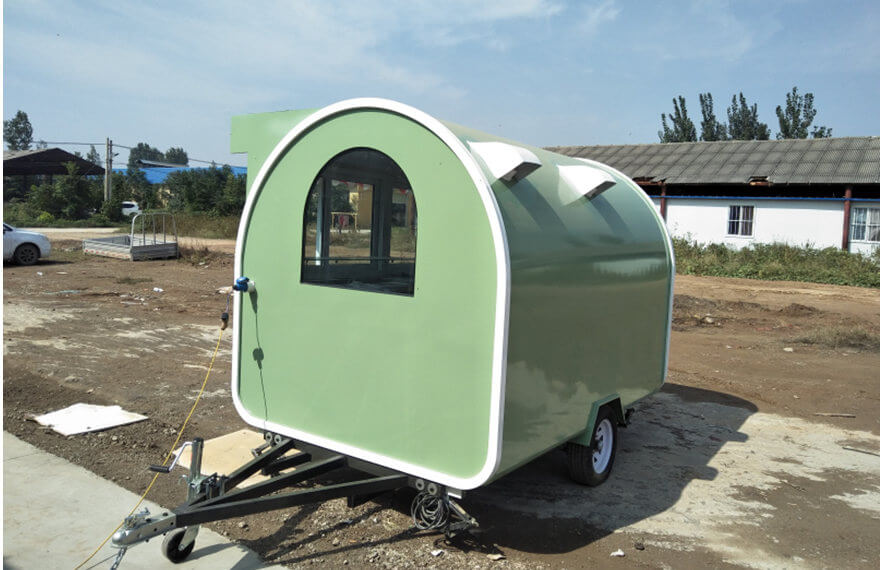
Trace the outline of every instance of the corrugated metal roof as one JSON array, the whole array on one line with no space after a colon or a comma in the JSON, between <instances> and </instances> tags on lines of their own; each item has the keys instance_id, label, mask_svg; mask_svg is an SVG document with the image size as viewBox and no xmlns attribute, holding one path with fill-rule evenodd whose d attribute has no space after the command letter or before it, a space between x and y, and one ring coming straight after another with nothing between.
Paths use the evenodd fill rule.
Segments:
<instances>
[{"instance_id":1,"label":"corrugated metal roof","mask_svg":"<svg viewBox=\"0 0 880 570\"><path fill-rule=\"evenodd\" d=\"M642 177L674 184L702 184L747 183L752 176L767 176L769 182L775 184L880 183L880 137L842 137L827 139L798 139L755 141L738 141L591 146L551 147L547 149L561 154L597 160L620 170L631 177Z\"/></svg>"}]
</instances>

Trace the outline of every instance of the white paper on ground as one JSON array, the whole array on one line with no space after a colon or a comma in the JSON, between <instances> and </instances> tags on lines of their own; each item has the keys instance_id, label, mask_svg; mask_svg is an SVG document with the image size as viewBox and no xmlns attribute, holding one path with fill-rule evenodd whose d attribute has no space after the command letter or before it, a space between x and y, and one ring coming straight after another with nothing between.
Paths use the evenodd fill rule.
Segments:
<instances>
[{"instance_id":1,"label":"white paper on ground","mask_svg":"<svg viewBox=\"0 0 880 570\"><path fill-rule=\"evenodd\" d=\"M105 406L77 403L66 408L35 417L33 418L39 423L50 427L55 431L66 436L100 430L141 421L148 419L146 416L126 411L117 405L111 406Z\"/></svg>"}]
</instances>

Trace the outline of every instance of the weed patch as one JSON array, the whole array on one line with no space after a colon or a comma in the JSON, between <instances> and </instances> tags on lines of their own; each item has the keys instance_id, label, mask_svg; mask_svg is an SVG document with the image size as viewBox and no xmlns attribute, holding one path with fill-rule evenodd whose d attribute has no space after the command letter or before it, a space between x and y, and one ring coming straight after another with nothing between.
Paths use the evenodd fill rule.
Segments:
<instances>
[{"instance_id":1,"label":"weed patch","mask_svg":"<svg viewBox=\"0 0 880 570\"><path fill-rule=\"evenodd\" d=\"M178 235L192 237L210 239L236 239L240 216L219 216L207 214L183 213L175 213Z\"/></svg>"},{"instance_id":2,"label":"weed patch","mask_svg":"<svg viewBox=\"0 0 880 570\"><path fill-rule=\"evenodd\" d=\"M797 247L781 244L756 244L737 250L718 244L701 244L685 239L675 238L673 242L676 259L677 272L683 274L810 282L867 287L880 287L880 252L869 258L858 254L853 254L834 248L817 249L809 247Z\"/></svg>"},{"instance_id":3,"label":"weed patch","mask_svg":"<svg viewBox=\"0 0 880 570\"><path fill-rule=\"evenodd\" d=\"M880 334L858 327L850 327L836 326L816 329L800 337L793 339L794 342L805 344L815 345L838 349L843 348L851 348L876 351L880 350Z\"/></svg>"}]
</instances>

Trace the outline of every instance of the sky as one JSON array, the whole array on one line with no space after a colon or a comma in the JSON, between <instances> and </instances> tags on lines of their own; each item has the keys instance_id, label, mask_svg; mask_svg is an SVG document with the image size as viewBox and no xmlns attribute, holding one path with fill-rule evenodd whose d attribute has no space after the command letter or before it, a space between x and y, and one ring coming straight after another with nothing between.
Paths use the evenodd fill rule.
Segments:
<instances>
[{"instance_id":1,"label":"sky","mask_svg":"<svg viewBox=\"0 0 880 570\"><path fill-rule=\"evenodd\" d=\"M399 101L449 121L535 146L658 143L661 113L672 113L672 98L684 95L690 115L699 129L699 93L713 93L716 115L725 122L732 95L742 92L775 134L779 127L775 112L793 86L815 95L816 124L832 127L834 136L880 135L880 3L876 0L664 0L495 0L226 1L3 0L3 117L8 120L20 109L28 114L37 141L96 142L103 158L105 138L129 147L143 141L162 150L182 146L193 159L244 166L245 155L229 153L230 119L235 115L291 109L318 108L352 97L382 97ZM124 163L128 156L123 148L114 161ZM68 150L88 151L88 147L66 146Z\"/></svg>"}]
</instances>

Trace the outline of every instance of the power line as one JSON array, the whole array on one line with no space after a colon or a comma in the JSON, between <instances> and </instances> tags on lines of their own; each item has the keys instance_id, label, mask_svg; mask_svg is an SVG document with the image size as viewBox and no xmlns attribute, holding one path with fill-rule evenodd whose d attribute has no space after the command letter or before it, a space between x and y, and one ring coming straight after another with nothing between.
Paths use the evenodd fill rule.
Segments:
<instances>
[{"instance_id":1,"label":"power line","mask_svg":"<svg viewBox=\"0 0 880 570\"><path fill-rule=\"evenodd\" d=\"M41 140L37 142L48 144L61 145L95 146L106 144L103 142L96 143L80 142L71 142L49 141ZM216 166L228 166L232 167L233 165L223 162L219 162L212 160L205 160L193 158L188 156L188 162L194 162L213 165ZM136 147L132 147L113 142L113 147L120 147L128 150L132 150ZM185 165L180 165L181 167L185 167Z\"/></svg>"}]
</instances>

